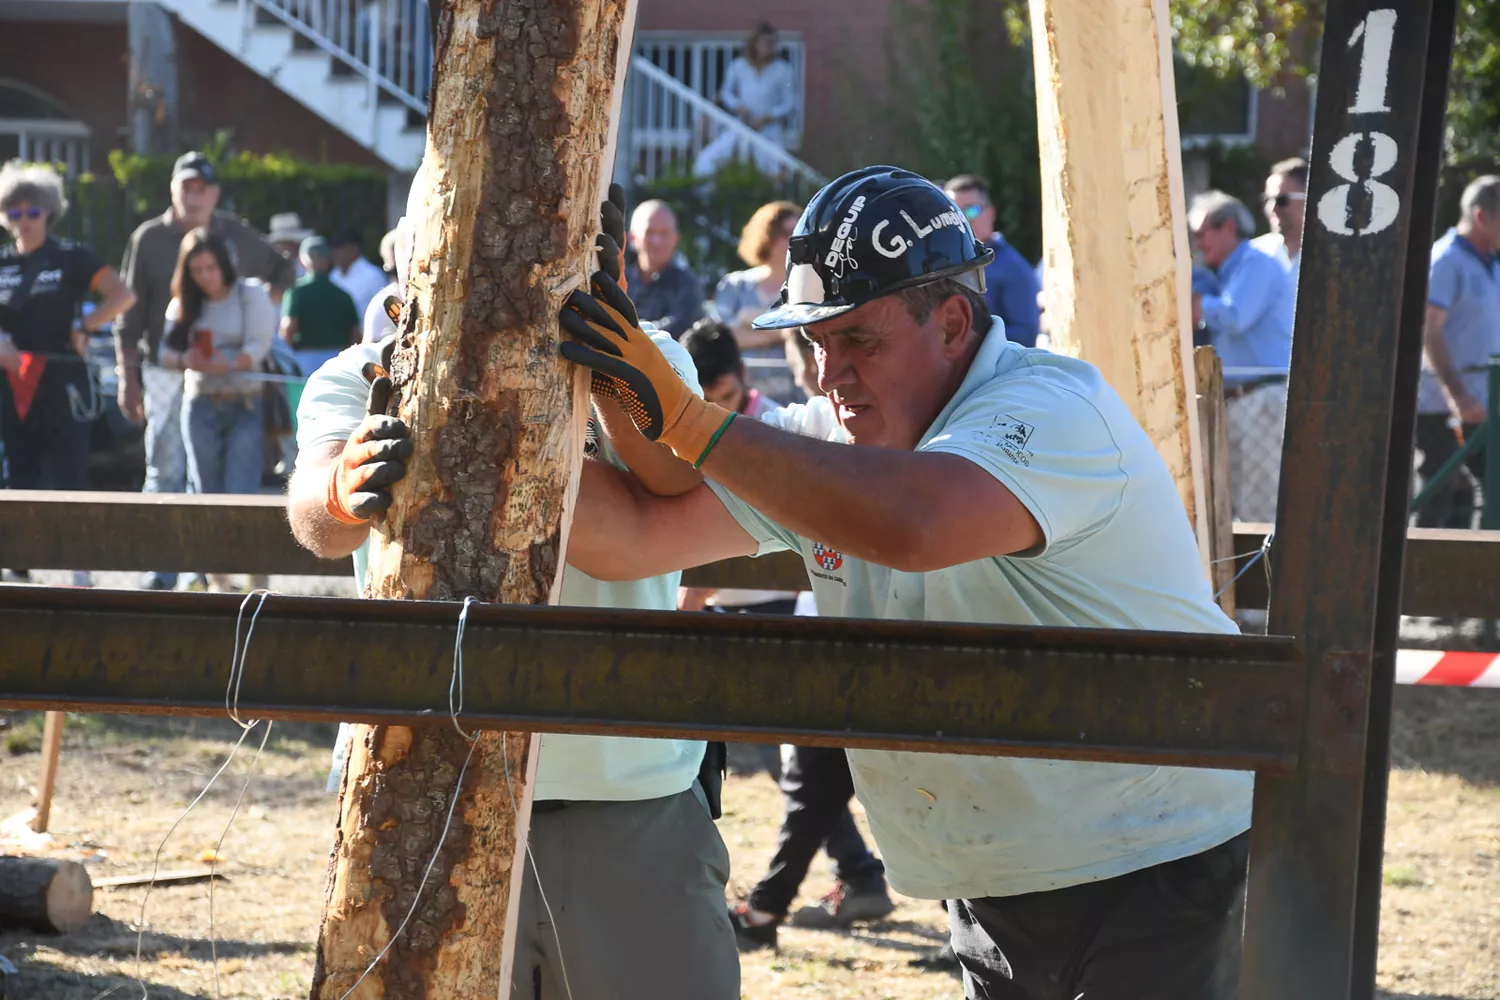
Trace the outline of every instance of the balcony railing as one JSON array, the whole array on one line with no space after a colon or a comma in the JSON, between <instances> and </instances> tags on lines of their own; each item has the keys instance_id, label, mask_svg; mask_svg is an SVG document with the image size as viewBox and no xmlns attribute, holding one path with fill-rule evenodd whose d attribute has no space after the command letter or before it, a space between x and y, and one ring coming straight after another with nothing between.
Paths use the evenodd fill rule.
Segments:
<instances>
[{"instance_id":1,"label":"balcony railing","mask_svg":"<svg viewBox=\"0 0 1500 1000\"><path fill-rule=\"evenodd\" d=\"M432 40L427 0L377 0L371 4L359 0L239 0L245 29L248 33L256 18L268 18L288 26L310 45L329 53L368 81L372 89L425 115L432 72Z\"/></svg>"}]
</instances>

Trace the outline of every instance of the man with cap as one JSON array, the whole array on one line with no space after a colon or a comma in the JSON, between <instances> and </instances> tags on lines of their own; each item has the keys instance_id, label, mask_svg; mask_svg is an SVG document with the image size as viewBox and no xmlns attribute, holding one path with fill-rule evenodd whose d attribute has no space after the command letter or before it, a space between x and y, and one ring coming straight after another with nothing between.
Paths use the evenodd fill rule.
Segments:
<instances>
[{"instance_id":1,"label":"man with cap","mask_svg":"<svg viewBox=\"0 0 1500 1000\"><path fill-rule=\"evenodd\" d=\"M180 427L182 372L157 366L157 354L164 332L166 308L173 297L171 283L182 238L194 228L205 227L228 242L240 276L263 279L276 300L295 280L295 267L247 223L230 213L216 210L221 190L214 165L202 152L188 152L175 162L170 184L171 206L161 215L147 220L130 235L120 273L135 295L136 304L115 327L116 356L119 367L119 405L123 415L135 422L145 422L146 471L144 492L179 493L186 490L186 457ZM148 575L143 585L153 589L172 589L177 574L157 573Z\"/></svg>"},{"instance_id":2,"label":"man with cap","mask_svg":"<svg viewBox=\"0 0 1500 1000\"><path fill-rule=\"evenodd\" d=\"M345 227L337 232L329 242L333 263L331 281L350 295L359 314L363 316L370 303L388 282L385 272L362 255L360 235L353 228Z\"/></svg>"},{"instance_id":3,"label":"man with cap","mask_svg":"<svg viewBox=\"0 0 1500 1000\"><path fill-rule=\"evenodd\" d=\"M1127 407L1090 364L1008 342L987 309L982 274L991 257L953 201L916 173L874 166L839 178L814 197L796 227L781 304L754 322L761 329L796 328L810 341L839 426L817 435L807 406L786 406L755 420L724 410L689 391L642 329L628 296L602 271L566 301L564 355L595 370L595 390L622 399L643 432L704 473L709 482L676 497L655 496L624 470L586 462L568 554L570 564L599 579L635 579L727 558L788 549L802 554L821 612L831 616L1229 633L1236 629L1215 604L1172 476ZM1244 772L850 749L851 772L894 888L910 896L947 900L953 940L970 998L1233 998L1237 985L1253 776Z\"/></svg>"},{"instance_id":4,"label":"man with cap","mask_svg":"<svg viewBox=\"0 0 1500 1000\"><path fill-rule=\"evenodd\" d=\"M298 280L307 273L302 267L298 258L302 241L316 234L311 230L303 227L299 216L296 212L275 213L270 218L267 239L284 257L293 263Z\"/></svg>"},{"instance_id":5,"label":"man with cap","mask_svg":"<svg viewBox=\"0 0 1500 1000\"><path fill-rule=\"evenodd\" d=\"M283 298L280 332L282 339L292 346L302 373L309 377L324 364L360 338L360 318L350 295L332 282L330 275L334 266L328 242L319 236L311 236L301 241L299 258L307 273Z\"/></svg>"}]
</instances>

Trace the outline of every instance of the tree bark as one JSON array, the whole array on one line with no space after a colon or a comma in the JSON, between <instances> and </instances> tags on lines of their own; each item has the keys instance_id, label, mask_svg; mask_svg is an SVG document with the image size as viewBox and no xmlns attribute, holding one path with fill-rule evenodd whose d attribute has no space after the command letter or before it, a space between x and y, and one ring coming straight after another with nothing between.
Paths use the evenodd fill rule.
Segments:
<instances>
[{"instance_id":1,"label":"tree bark","mask_svg":"<svg viewBox=\"0 0 1500 1000\"><path fill-rule=\"evenodd\" d=\"M1191 358L1190 289L1183 187L1167 0L1035 0L1030 4L1041 151L1047 328L1055 349L1093 363L1132 410L1167 462L1207 559L1209 545L1197 422Z\"/></svg>"},{"instance_id":2,"label":"tree bark","mask_svg":"<svg viewBox=\"0 0 1500 1000\"><path fill-rule=\"evenodd\" d=\"M83 925L92 913L93 888L85 867L72 861L21 857L0 857L0 928L25 928L48 933L70 933Z\"/></svg>"},{"instance_id":3,"label":"tree bark","mask_svg":"<svg viewBox=\"0 0 1500 1000\"><path fill-rule=\"evenodd\" d=\"M415 237L399 344L391 365L401 414L411 427L416 450L384 522L373 532L367 597L546 604L559 587L587 415L587 376L560 360L557 315L565 296L585 280L597 225L602 170L608 170L612 124L628 50L628 0L445 0L437 20L435 80L426 155L407 206ZM446 720L428 729L358 726L347 767L312 990L313 1000L340 1000L387 944L391 949L353 994L358 1000L475 999L509 995L515 903L520 885L537 743L531 734L482 733L472 747ZM404 935L396 932L412 907L429 860L442 844ZM455 792L459 797L446 837L443 826Z\"/></svg>"}]
</instances>

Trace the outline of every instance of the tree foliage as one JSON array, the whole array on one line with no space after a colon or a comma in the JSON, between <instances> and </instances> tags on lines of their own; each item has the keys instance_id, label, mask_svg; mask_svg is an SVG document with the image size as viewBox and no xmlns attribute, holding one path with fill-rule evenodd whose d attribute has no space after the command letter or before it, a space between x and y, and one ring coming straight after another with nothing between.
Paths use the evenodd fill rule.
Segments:
<instances>
[{"instance_id":1,"label":"tree foliage","mask_svg":"<svg viewBox=\"0 0 1500 1000\"><path fill-rule=\"evenodd\" d=\"M1316 76L1327 0L1170 0L1170 13L1176 55L1190 66L1205 68L1223 77L1242 76L1257 88L1270 88L1295 75ZM1450 163L1500 160L1500 0L1459 0L1447 122L1447 152ZM992 0L991 8L1009 28L1016 42L1028 33L1026 0ZM933 0L934 7L941 7L948 0Z\"/></svg>"},{"instance_id":2,"label":"tree foliage","mask_svg":"<svg viewBox=\"0 0 1500 1000\"><path fill-rule=\"evenodd\" d=\"M888 63L891 69L890 105L885 111L893 144L887 155L890 160L940 181L959 173L978 173L989 181L997 211L996 227L1030 260L1041 255L1039 156L1033 68L1025 26L1025 0L898 0L893 7Z\"/></svg>"},{"instance_id":3,"label":"tree foliage","mask_svg":"<svg viewBox=\"0 0 1500 1000\"><path fill-rule=\"evenodd\" d=\"M1177 53L1191 64L1207 67L1225 75L1242 74L1258 87L1271 86L1288 74L1315 74L1326 0L1172 0L1171 13ZM1449 162L1500 159L1500 0L1460 0L1450 83L1446 144Z\"/></svg>"}]
</instances>

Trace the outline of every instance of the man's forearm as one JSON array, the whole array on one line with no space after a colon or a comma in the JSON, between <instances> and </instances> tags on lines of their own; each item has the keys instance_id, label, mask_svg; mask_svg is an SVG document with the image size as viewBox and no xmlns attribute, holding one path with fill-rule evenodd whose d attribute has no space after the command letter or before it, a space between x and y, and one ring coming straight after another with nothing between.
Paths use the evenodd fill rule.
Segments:
<instances>
[{"instance_id":1,"label":"man's forearm","mask_svg":"<svg viewBox=\"0 0 1500 1000\"><path fill-rule=\"evenodd\" d=\"M676 496L687 492L703 482L702 474L680 459L666 446L647 440L638 430L617 402L607 397L595 397L594 404L598 425L608 439L611 446L645 489L659 496Z\"/></svg>"},{"instance_id":2,"label":"man's forearm","mask_svg":"<svg viewBox=\"0 0 1500 1000\"><path fill-rule=\"evenodd\" d=\"M639 510L631 476L599 461L585 460L582 466L577 506L569 531L567 563L602 581L636 578L635 547L621 544L622 539L638 538Z\"/></svg>"},{"instance_id":3,"label":"man's forearm","mask_svg":"<svg viewBox=\"0 0 1500 1000\"><path fill-rule=\"evenodd\" d=\"M785 432L753 420L735 419L704 463L702 471L778 524L844 552L877 564L904 570L933 559L949 564L968 560L964 555L937 552L932 525L941 517L946 489L942 472L945 462L966 462L954 456L835 444Z\"/></svg>"},{"instance_id":4,"label":"man's forearm","mask_svg":"<svg viewBox=\"0 0 1500 1000\"><path fill-rule=\"evenodd\" d=\"M1453 362L1446 343L1442 322L1434 322L1430 317L1424 327L1424 353L1432 370L1450 397L1458 398L1467 392L1461 373Z\"/></svg>"}]
</instances>

